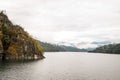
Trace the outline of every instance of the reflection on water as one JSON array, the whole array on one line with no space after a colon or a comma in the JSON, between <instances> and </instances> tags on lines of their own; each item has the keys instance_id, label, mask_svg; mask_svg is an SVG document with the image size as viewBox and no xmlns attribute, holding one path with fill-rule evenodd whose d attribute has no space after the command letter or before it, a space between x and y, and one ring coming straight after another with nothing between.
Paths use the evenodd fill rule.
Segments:
<instances>
[{"instance_id":1,"label":"reflection on water","mask_svg":"<svg viewBox=\"0 0 120 80\"><path fill-rule=\"evenodd\" d=\"M61 52L57 53L46 53L45 56L46 58L42 60L32 61L25 61L3 62L5 63L1 62L0 65L0 80L120 80L120 55L100 54L96 54L78 53L72 53L68 52L66 53Z\"/></svg>"}]
</instances>

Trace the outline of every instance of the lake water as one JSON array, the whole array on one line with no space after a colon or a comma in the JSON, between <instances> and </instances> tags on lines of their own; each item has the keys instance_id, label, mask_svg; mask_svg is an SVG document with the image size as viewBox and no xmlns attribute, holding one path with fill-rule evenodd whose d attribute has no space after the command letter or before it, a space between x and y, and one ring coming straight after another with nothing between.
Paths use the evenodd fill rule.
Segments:
<instances>
[{"instance_id":1,"label":"lake water","mask_svg":"<svg viewBox=\"0 0 120 80\"><path fill-rule=\"evenodd\" d=\"M120 55L109 54L85 53L77 52L79 53L69 52L58 52L54 53L50 52L52 53L45 53L45 59L36 61L26 61L12 62L0 63L0 80L120 80Z\"/></svg>"}]
</instances>

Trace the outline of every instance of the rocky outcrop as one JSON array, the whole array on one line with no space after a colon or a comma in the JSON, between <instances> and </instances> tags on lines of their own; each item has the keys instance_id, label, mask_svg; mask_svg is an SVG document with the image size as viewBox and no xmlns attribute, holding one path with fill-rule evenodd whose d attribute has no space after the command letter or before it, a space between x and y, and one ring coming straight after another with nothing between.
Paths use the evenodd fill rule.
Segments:
<instances>
[{"instance_id":1,"label":"rocky outcrop","mask_svg":"<svg viewBox=\"0 0 120 80\"><path fill-rule=\"evenodd\" d=\"M9 59L39 59L44 58L43 53L43 49L37 42L37 41L30 36L29 35L21 26L17 25L13 25L11 21L8 18L2 10L0 13L0 57L2 60Z\"/></svg>"}]
</instances>

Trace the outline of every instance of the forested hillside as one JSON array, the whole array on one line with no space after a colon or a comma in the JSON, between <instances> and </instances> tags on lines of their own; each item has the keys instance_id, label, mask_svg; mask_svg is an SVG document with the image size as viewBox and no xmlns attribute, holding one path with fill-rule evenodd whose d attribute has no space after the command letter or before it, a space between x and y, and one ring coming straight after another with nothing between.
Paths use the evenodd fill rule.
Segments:
<instances>
[{"instance_id":1,"label":"forested hillside","mask_svg":"<svg viewBox=\"0 0 120 80\"><path fill-rule=\"evenodd\" d=\"M90 52L94 52L105 53L114 53L112 54L116 53L114 54L120 54L120 43L118 44L111 44L99 47L92 51Z\"/></svg>"}]
</instances>

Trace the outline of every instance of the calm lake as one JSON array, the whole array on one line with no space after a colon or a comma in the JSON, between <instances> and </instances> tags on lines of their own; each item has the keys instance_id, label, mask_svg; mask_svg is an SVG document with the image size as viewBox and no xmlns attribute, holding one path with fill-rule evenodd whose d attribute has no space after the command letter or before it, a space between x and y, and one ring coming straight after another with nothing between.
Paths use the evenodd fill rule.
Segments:
<instances>
[{"instance_id":1,"label":"calm lake","mask_svg":"<svg viewBox=\"0 0 120 80\"><path fill-rule=\"evenodd\" d=\"M0 80L120 80L120 55L108 54L90 53L84 53L80 52L76 53L72 52L53 52L49 53L45 53L45 59L36 61L26 61L12 62L0 63Z\"/></svg>"}]
</instances>

